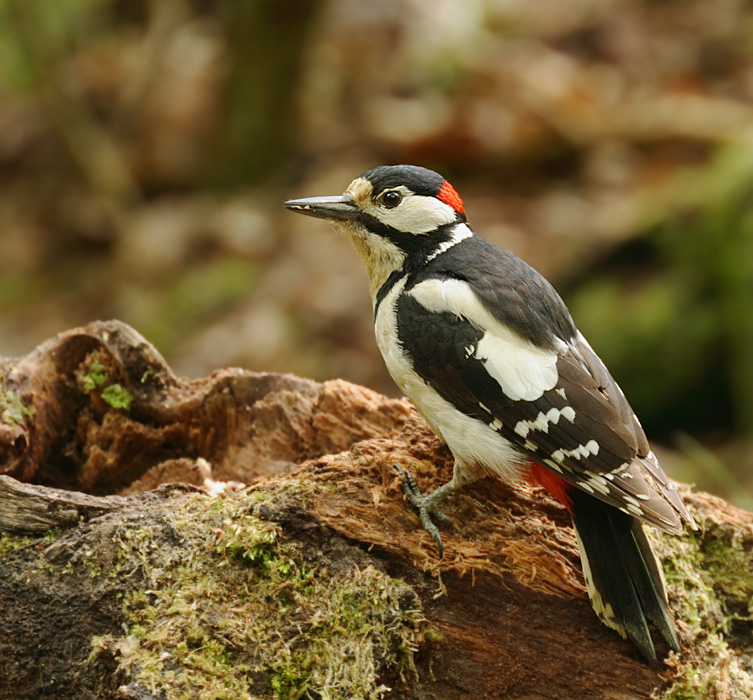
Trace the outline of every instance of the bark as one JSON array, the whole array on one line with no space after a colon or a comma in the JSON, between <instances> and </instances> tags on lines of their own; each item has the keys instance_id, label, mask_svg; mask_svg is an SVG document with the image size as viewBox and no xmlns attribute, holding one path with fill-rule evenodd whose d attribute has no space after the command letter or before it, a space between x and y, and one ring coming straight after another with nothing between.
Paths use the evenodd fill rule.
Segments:
<instances>
[{"instance_id":1,"label":"bark","mask_svg":"<svg viewBox=\"0 0 753 700\"><path fill-rule=\"evenodd\" d=\"M319 384L302 378L227 369L200 380L178 379L153 347L126 325L108 321L61 334L23 358L0 362L0 655L0 698L350 698L652 698L752 698L753 627L749 605L753 591L753 516L708 495L683 490L701 529L680 538L656 535L684 653L653 669L640 662L631 646L598 622L586 598L575 541L567 513L543 491L526 485L513 489L487 479L456 493L446 506L454 527L444 529L443 560L402 495L395 465L413 470L423 488L430 489L449 479L453 461L406 400L394 400L339 380Z\"/></svg>"}]
</instances>

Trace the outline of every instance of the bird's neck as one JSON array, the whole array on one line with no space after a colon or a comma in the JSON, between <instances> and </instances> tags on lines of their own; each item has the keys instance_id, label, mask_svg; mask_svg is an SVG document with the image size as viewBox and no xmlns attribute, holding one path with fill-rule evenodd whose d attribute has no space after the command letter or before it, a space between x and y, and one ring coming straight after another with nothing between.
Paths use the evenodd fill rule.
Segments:
<instances>
[{"instance_id":1,"label":"bird's neck","mask_svg":"<svg viewBox=\"0 0 753 700\"><path fill-rule=\"evenodd\" d=\"M418 269L429 262L439 257L452 247L474 235L469 226L463 221L449 227L443 227L443 235L432 238L431 234L416 235L415 240L424 245L407 245L401 240L401 245L387 237L371 232L366 229L342 226L365 265L369 279L369 289L374 306L382 288L394 274L403 271L407 274L412 270Z\"/></svg>"},{"instance_id":2,"label":"bird's neck","mask_svg":"<svg viewBox=\"0 0 753 700\"><path fill-rule=\"evenodd\" d=\"M369 231L341 225L339 226L348 237L365 265L369 279L369 291L374 302L379 291L391 275L404 267L407 257L406 252L393 242Z\"/></svg>"}]
</instances>

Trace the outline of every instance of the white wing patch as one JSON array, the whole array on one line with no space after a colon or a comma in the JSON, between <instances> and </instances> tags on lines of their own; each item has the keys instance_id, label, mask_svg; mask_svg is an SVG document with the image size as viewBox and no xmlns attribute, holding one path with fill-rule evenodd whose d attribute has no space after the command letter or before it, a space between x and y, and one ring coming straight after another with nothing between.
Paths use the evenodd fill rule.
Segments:
<instances>
[{"instance_id":1,"label":"white wing patch","mask_svg":"<svg viewBox=\"0 0 753 700\"><path fill-rule=\"evenodd\" d=\"M483 305L466 282L452 279L447 280L431 279L416 285L409 293L427 310L438 313L448 312L467 319L471 324L484 331L484 335L476 345L474 357L483 363L489 375L495 379L503 391L511 400L534 401L556 386L558 379L556 364L559 356L558 352L538 348L501 324ZM566 349L565 343L561 342L563 353Z\"/></svg>"},{"instance_id":2,"label":"white wing patch","mask_svg":"<svg viewBox=\"0 0 753 700\"><path fill-rule=\"evenodd\" d=\"M556 363L559 356L554 352L540 350L504 328L503 334L488 330L478 343L475 355L476 359L482 361L487 371L499 384L506 396L514 400L534 401L542 396L544 392L556 387L558 377Z\"/></svg>"}]
</instances>

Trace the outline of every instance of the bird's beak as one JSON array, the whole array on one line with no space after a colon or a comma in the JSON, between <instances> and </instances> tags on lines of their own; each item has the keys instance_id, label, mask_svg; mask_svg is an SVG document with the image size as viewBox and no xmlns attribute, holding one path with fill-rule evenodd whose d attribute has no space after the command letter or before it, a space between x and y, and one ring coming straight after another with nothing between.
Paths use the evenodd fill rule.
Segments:
<instances>
[{"instance_id":1,"label":"bird's beak","mask_svg":"<svg viewBox=\"0 0 753 700\"><path fill-rule=\"evenodd\" d=\"M334 220L349 221L354 219L359 212L359 208L353 199L348 196L323 196L285 201L284 206L292 211L298 212L313 217Z\"/></svg>"}]
</instances>

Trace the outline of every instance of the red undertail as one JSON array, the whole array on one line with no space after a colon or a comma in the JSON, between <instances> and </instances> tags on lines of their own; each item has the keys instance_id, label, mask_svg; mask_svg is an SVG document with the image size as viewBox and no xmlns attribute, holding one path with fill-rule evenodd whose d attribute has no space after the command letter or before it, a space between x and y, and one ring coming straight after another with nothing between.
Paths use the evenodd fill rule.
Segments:
<instances>
[{"instance_id":1,"label":"red undertail","mask_svg":"<svg viewBox=\"0 0 753 700\"><path fill-rule=\"evenodd\" d=\"M572 512L572 506L573 502L569 492L574 487L551 470L535 461L531 463L531 468L528 477L529 482L537 484L541 486L546 490L557 500L565 506L568 510Z\"/></svg>"}]
</instances>

